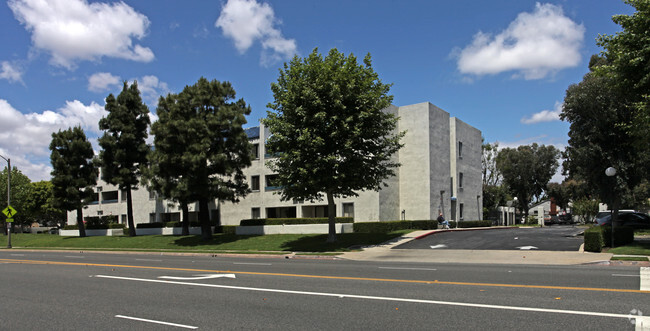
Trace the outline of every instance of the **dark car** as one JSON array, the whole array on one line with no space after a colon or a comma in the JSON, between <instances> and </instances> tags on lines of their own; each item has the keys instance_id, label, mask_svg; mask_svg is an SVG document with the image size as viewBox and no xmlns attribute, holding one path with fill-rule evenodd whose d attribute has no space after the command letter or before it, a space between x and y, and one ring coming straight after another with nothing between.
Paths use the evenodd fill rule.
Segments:
<instances>
[{"instance_id":1,"label":"dark car","mask_svg":"<svg viewBox=\"0 0 650 331\"><path fill-rule=\"evenodd\" d=\"M617 220L615 226L623 226L630 227L636 229L650 229L650 217L646 214L635 212L624 212L618 214ZM611 213L607 212L601 212L596 216L595 221L598 226L611 225Z\"/></svg>"}]
</instances>

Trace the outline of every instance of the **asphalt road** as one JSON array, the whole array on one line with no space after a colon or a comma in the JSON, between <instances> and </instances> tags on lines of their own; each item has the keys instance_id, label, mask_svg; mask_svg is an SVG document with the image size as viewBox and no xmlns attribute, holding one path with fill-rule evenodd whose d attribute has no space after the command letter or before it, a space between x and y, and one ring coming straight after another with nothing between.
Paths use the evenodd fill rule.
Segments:
<instances>
[{"instance_id":1,"label":"asphalt road","mask_svg":"<svg viewBox=\"0 0 650 331\"><path fill-rule=\"evenodd\" d=\"M582 236L576 236L585 229L568 226L554 226L541 228L506 228L478 230L439 232L407 243L394 248L397 249L454 249L473 250L477 249L484 250L536 250L559 251L578 251L584 240Z\"/></svg>"},{"instance_id":2,"label":"asphalt road","mask_svg":"<svg viewBox=\"0 0 650 331\"><path fill-rule=\"evenodd\" d=\"M231 330L235 329L258 330L337 330L370 329L384 330L425 329L511 329L544 330L552 329L633 330L635 325L629 314L650 313L650 291L640 291L642 272L638 267L608 266L550 266L478 265L366 262L264 258L242 258L63 252L36 252L1 250L0 255L0 309L0 330L157 330L176 329Z\"/></svg>"}]
</instances>

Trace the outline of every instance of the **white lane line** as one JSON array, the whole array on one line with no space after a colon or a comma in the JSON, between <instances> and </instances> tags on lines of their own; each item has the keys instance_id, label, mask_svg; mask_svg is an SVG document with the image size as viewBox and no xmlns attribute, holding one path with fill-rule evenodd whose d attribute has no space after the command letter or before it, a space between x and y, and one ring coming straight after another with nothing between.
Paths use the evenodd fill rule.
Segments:
<instances>
[{"instance_id":1,"label":"white lane line","mask_svg":"<svg viewBox=\"0 0 650 331\"><path fill-rule=\"evenodd\" d=\"M596 312L566 310L539 308L482 304L418 299L413 299L390 297L370 296L332 293L285 290L247 287L183 282L167 281L152 279L146 279L125 277L102 275L96 275L92 277L122 280L182 285L240 290L292 294L306 295L328 297L348 298L389 301L418 303L481 308L534 312L541 312L561 314L594 316L629 319L629 314L619 314Z\"/></svg>"},{"instance_id":2,"label":"white lane line","mask_svg":"<svg viewBox=\"0 0 650 331\"><path fill-rule=\"evenodd\" d=\"M162 262L162 260L158 259L134 259L137 261L149 261L158 262Z\"/></svg>"},{"instance_id":3,"label":"white lane line","mask_svg":"<svg viewBox=\"0 0 650 331\"><path fill-rule=\"evenodd\" d=\"M116 318L120 318L133 320L145 322L153 323L177 327L191 329L198 329L198 327L194 326L180 324L167 322L160 321L147 319L133 317L121 315L115 315Z\"/></svg>"},{"instance_id":4,"label":"white lane line","mask_svg":"<svg viewBox=\"0 0 650 331\"><path fill-rule=\"evenodd\" d=\"M409 268L391 267L378 267L379 269L383 269L400 270L420 270L431 271L435 271L438 269L424 268Z\"/></svg>"},{"instance_id":5,"label":"white lane line","mask_svg":"<svg viewBox=\"0 0 650 331\"><path fill-rule=\"evenodd\" d=\"M624 274L612 274L613 277L639 277L640 275Z\"/></svg>"},{"instance_id":6,"label":"white lane line","mask_svg":"<svg viewBox=\"0 0 650 331\"><path fill-rule=\"evenodd\" d=\"M649 291L650 291L650 267L641 267L640 270L640 290Z\"/></svg>"},{"instance_id":7,"label":"white lane line","mask_svg":"<svg viewBox=\"0 0 650 331\"><path fill-rule=\"evenodd\" d=\"M86 258L83 256L65 256L63 257L70 258Z\"/></svg>"},{"instance_id":8,"label":"white lane line","mask_svg":"<svg viewBox=\"0 0 650 331\"><path fill-rule=\"evenodd\" d=\"M273 265L270 263L241 263L235 262L232 264L239 265L266 265L264 266Z\"/></svg>"},{"instance_id":9,"label":"white lane line","mask_svg":"<svg viewBox=\"0 0 650 331\"><path fill-rule=\"evenodd\" d=\"M12 256L25 256L25 254L9 254Z\"/></svg>"},{"instance_id":10,"label":"white lane line","mask_svg":"<svg viewBox=\"0 0 650 331\"><path fill-rule=\"evenodd\" d=\"M532 246L521 246L516 248L519 248L517 249L524 250L529 250L538 249L538 247Z\"/></svg>"},{"instance_id":11,"label":"white lane line","mask_svg":"<svg viewBox=\"0 0 650 331\"><path fill-rule=\"evenodd\" d=\"M444 248L448 247L447 245L443 244L440 244L436 245L431 245L430 248L433 249Z\"/></svg>"},{"instance_id":12,"label":"white lane line","mask_svg":"<svg viewBox=\"0 0 650 331\"><path fill-rule=\"evenodd\" d=\"M159 276L158 278L162 279L183 280L200 280L216 278L236 278L235 274L208 274L206 275L196 275L196 277L185 277L163 276Z\"/></svg>"}]
</instances>

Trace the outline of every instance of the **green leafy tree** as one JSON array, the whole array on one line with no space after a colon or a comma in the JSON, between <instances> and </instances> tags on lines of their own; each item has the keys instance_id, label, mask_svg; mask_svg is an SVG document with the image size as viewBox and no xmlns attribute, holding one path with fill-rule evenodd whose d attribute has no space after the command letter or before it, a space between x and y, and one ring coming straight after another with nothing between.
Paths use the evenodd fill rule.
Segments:
<instances>
[{"instance_id":1,"label":"green leafy tree","mask_svg":"<svg viewBox=\"0 0 650 331\"><path fill-rule=\"evenodd\" d=\"M50 159L53 169L51 173L52 181L53 207L68 211L76 210L80 237L86 236L83 218L83 208L93 197L92 189L96 184L98 172L93 160L94 154L92 147L81 127L77 126L63 131L59 131L52 134L52 140L49 147L51 151Z\"/></svg>"},{"instance_id":2,"label":"green leafy tree","mask_svg":"<svg viewBox=\"0 0 650 331\"><path fill-rule=\"evenodd\" d=\"M202 77L193 86L187 86L178 94L170 94L165 98L160 98L157 113L160 119L151 127L154 138L154 150L151 156L151 165L149 175L151 185L167 198L177 201L181 204L185 215L187 202L199 201L199 220L201 224L202 238L206 240L212 237L208 207L209 200L237 202L250 192L242 170L251 165L250 145L243 127L247 122L244 116L250 114L250 108L243 99L235 100L236 94L230 82L209 81Z\"/></svg>"},{"instance_id":3,"label":"green leafy tree","mask_svg":"<svg viewBox=\"0 0 650 331\"><path fill-rule=\"evenodd\" d=\"M587 197L582 197L573 202L572 211L572 215L577 216L581 223L589 223L598 211L598 202L594 199Z\"/></svg>"},{"instance_id":4,"label":"green leafy tree","mask_svg":"<svg viewBox=\"0 0 650 331\"><path fill-rule=\"evenodd\" d=\"M327 242L336 241L334 198L356 196L360 190L380 190L384 180L394 175L399 164L391 157L402 147L399 141L403 134L397 132L397 117L382 110L390 105L393 97L387 94L391 85L382 83L372 68L370 54L366 55L362 64L357 64L357 58L351 54L346 56L333 48L324 59L315 48L310 55L303 59L296 56L280 70L279 80L271 85L274 101L267 105L271 110L264 122L272 134L266 142L267 149L277 157L268 162L269 167L278 174L278 184L283 188L280 192L282 199L319 200L325 195L328 203L329 233Z\"/></svg>"},{"instance_id":5,"label":"green leafy tree","mask_svg":"<svg viewBox=\"0 0 650 331\"><path fill-rule=\"evenodd\" d=\"M496 159L497 167L503 176L503 181L513 196L517 197L518 206L524 213L526 219L528 215L528 209L533 198L539 199L547 187L548 183L555 173L559 165L558 161L559 151L553 146L538 145L535 142L531 145L523 145L516 148L505 148L500 151Z\"/></svg>"},{"instance_id":6,"label":"green leafy tree","mask_svg":"<svg viewBox=\"0 0 650 331\"><path fill-rule=\"evenodd\" d=\"M123 89L116 99L111 93L106 99L105 109L109 115L99 120L99 128L105 131L104 135L99 139L99 144L102 148L99 159L102 179L108 183L116 185L123 191L127 193L127 217L130 236L136 236L136 231L133 218L132 196L131 191L137 189L142 171L147 165L147 155L150 149L146 142L148 128L150 121L148 108L142 101L136 81L130 86L124 81Z\"/></svg>"},{"instance_id":7,"label":"green leafy tree","mask_svg":"<svg viewBox=\"0 0 650 331\"><path fill-rule=\"evenodd\" d=\"M499 207L506 204L508 194L506 188L502 184L502 176L496 165L496 160L499 150L498 142L492 143L492 144L483 142L482 147L482 180L483 184L482 188L483 210L483 219L492 219L496 218L498 205Z\"/></svg>"},{"instance_id":8,"label":"green leafy tree","mask_svg":"<svg viewBox=\"0 0 650 331\"><path fill-rule=\"evenodd\" d=\"M14 166L11 171L11 206L17 211L13 224L9 223L12 226L30 224L29 209L27 202L31 192L31 180L16 167ZM6 165L0 176L0 198L0 210L4 210L7 206L7 177L8 173ZM4 231L6 235L7 228L5 225ZM1 214L4 219L4 215Z\"/></svg>"},{"instance_id":9,"label":"green leafy tree","mask_svg":"<svg viewBox=\"0 0 650 331\"><path fill-rule=\"evenodd\" d=\"M55 226L59 224L64 225L66 218L66 214L65 210L55 207L54 203L53 188L53 184L49 181L41 181L31 183L31 191L26 202L27 207L31 221L40 223L46 226Z\"/></svg>"},{"instance_id":10,"label":"green leafy tree","mask_svg":"<svg viewBox=\"0 0 650 331\"><path fill-rule=\"evenodd\" d=\"M568 171L570 178L588 183L591 193L596 195L613 207L618 205L630 195L631 190L641 182L644 177L639 164L640 159L633 147L634 140L629 133L628 127L635 118L623 101L625 97L612 76L597 73L598 68L606 65L607 59L595 56L590 60L591 72L586 74L580 83L572 85L567 89L561 118L571 123L569 133L569 144L564 153L564 169ZM617 175L612 178L605 176L605 169L611 166L617 169Z\"/></svg>"}]
</instances>

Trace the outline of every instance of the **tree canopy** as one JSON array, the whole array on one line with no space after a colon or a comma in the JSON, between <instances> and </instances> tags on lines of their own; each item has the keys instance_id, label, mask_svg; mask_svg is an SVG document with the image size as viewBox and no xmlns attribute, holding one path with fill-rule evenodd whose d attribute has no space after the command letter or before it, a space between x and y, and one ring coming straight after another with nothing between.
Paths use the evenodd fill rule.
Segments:
<instances>
[{"instance_id":1,"label":"tree canopy","mask_svg":"<svg viewBox=\"0 0 650 331\"><path fill-rule=\"evenodd\" d=\"M45 226L54 226L65 224L66 218L66 214L65 210L55 207L54 202L53 190L54 190L52 183L48 181L31 182L31 192L26 201L26 208L31 222L37 222L41 223Z\"/></svg>"},{"instance_id":2,"label":"tree canopy","mask_svg":"<svg viewBox=\"0 0 650 331\"><path fill-rule=\"evenodd\" d=\"M274 99L267 107L272 109L264 121L271 134L266 143L267 150L276 156L267 165L278 174L278 184L283 188L280 192L282 199L317 200L327 197L328 205L329 229L328 241L336 241L334 223L335 211L334 198L356 196L359 190L380 190L385 179L395 175L394 169L400 165L392 157L402 146L399 142L404 133L397 132L397 117L383 110L391 104L392 96L388 94L391 84L383 84L372 67L370 53L363 60L363 64L357 64L357 58L352 54L346 56L333 48L325 58L315 49L305 58L295 57L281 69L278 80L271 85Z\"/></svg>"},{"instance_id":3,"label":"tree canopy","mask_svg":"<svg viewBox=\"0 0 650 331\"><path fill-rule=\"evenodd\" d=\"M28 199L32 192L31 180L18 169L17 167L13 166L11 172L11 205L18 212L14 218L14 225L28 224L30 221ZM0 175L0 201L0 210L4 210L7 206L7 181L8 173L6 165ZM4 221L4 215L0 214L2 218Z\"/></svg>"},{"instance_id":4,"label":"tree canopy","mask_svg":"<svg viewBox=\"0 0 650 331\"><path fill-rule=\"evenodd\" d=\"M615 15L612 20L624 29L615 35L600 35L597 44L605 49L600 56L593 56L590 62L590 72L586 74L580 83L572 85L567 89L561 118L571 123L569 134L569 146L565 153L565 167L571 177L585 181L590 190L610 205L623 204L631 208L646 203L650 194L648 178L650 178L650 136L646 133L650 124L650 34L650 5L647 0L625 0L637 10L633 15ZM616 168L617 175L609 179L605 174L605 169L610 166Z\"/></svg>"},{"instance_id":5,"label":"tree canopy","mask_svg":"<svg viewBox=\"0 0 650 331\"><path fill-rule=\"evenodd\" d=\"M497 166L503 177L503 181L513 196L517 197L519 206L523 211L526 216L528 216L528 209L533 198L539 199L547 187L547 185L555 173L559 165L558 161L559 151L553 146L538 145L535 142L531 145L523 145L516 148L505 148L500 151L496 160Z\"/></svg>"},{"instance_id":6,"label":"tree canopy","mask_svg":"<svg viewBox=\"0 0 650 331\"><path fill-rule=\"evenodd\" d=\"M109 115L99 120L99 128L105 131L103 136L99 138L99 144L101 148L99 160L101 167L101 175L103 180L111 184L118 185L120 189L127 192L127 215L129 235L136 236L133 214L131 190L137 188L142 171L147 165L147 155L150 149L146 142L148 128L150 121L148 108L142 101L136 81L130 86L124 81L123 89L116 99L111 93L106 99L105 109Z\"/></svg>"},{"instance_id":7,"label":"tree canopy","mask_svg":"<svg viewBox=\"0 0 650 331\"><path fill-rule=\"evenodd\" d=\"M185 204L192 201L199 201L199 220L201 224L203 240L211 238L208 202L214 199L236 203L250 191L242 170L251 164L250 145L243 127L247 122L244 116L250 114L250 108L243 99L235 100L236 94L230 82L209 81L202 76L195 85L185 87L182 92L161 98L157 109L159 120L152 125L152 132L154 136L154 149L151 155L150 184L165 197Z\"/></svg>"},{"instance_id":8,"label":"tree canopy","mask_svg":"<svg viewBox=\"0 0 650 331\"><path fill-rule=\"evenodd\" d=\"M52 134L52 140L49 147L51 151L50 159L53 168L52 173L53 203L54 207L69 211L76 210L80 236L85 237L85 230L83 220L83 207L91 199L93 194L92 187L96 184L98 172L93 160L94 154L92 147L81 127L69 128Z\"/></svg>"}]
</instances>

